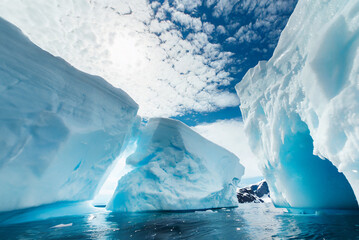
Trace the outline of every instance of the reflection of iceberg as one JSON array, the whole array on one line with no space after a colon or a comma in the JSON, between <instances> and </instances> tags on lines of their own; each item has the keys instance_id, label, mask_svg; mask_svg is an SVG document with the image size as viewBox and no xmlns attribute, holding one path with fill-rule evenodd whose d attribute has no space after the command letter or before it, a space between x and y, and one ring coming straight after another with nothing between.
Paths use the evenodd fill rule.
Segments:
<instances>
[{"instance_id":1,"label":"reflection of iceberg","mask_svg":"<svg viewBox=\"0 0 359 240\"><path fill-rule=\"evenodd\" d=\"M222 207L237 206L237 201L235 196L236 184L243 174L243 168L240 164L238 158L233 154L204 138L179 121L161 118L151 119L140 133L136 151L127 158L127 163L135 168L119 180L117 188L113 197L108 206L109 210L125 211L168 210L180 210L214 208Z\"/></svg>"},{"instance_id":2,"label":"reflection of iceberg","mask_svg":"<svg viewBox=\"0 0 359 240\"><path fill-rule=\"evenodd\" d=\"M272 199L276 205L287 207L322 208L357 208L357 203L353 191L359 198L359 154L358 150L359 142L359 93L358 76L359 64L358 59L359 33L358 16L359 3L355 1L333 1L299 1L297 6L282 34L272 58L267 62L261 62L254 68L248 71L244 78L236 87L241 103L241 110L252 149L262 161L261 167L269 184Z\"/></svg>"},{"instance_id":3,"label":"reflection of iceberg","mask_svg":"<svg viewBox=\"0 0 359 240\"><path fill-rule=\"evenodd\" d=\"M126 142L137 113L138 106L126 93L109 85L106 81L98 77L86 74L75 69L61 59L54 57L32 44L17 28L0 18L0 162L0 211L10 210L67 200L74 201L92 199L101 180L107 168L118 155Z\"/></svg>"},{"instance_id":4,"label":"reflection of iceberg","mask_svg":"<svg viewBox=\"0 0 359 240\"><path fill-rule=\"evenodd\" d=\"M62 202L51 204L44 205L37 207L30 208L18 210L13 211L0 214L0 225L14 224L32 221L37 221L44 220L52 218L68 216L81 215L85 215L94 216L89 214L94 214L99 213L107 211L102 208L96 208L88 201L79 202Z\"/></svg>"}]
</instances>

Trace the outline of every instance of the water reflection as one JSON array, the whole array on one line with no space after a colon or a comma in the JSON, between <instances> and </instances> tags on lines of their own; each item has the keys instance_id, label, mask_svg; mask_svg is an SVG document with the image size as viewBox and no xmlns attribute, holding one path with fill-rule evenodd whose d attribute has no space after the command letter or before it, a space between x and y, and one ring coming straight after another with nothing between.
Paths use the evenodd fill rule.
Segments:
<instances>
[{"instance_id":1,"label":"water reflection","mask_svg":"<svg viewBox=\"0 0 359 240\"><path fill-rule=\"evenodd\" d=\"M88 214L73 216L67 216L38 221L16 224L5 226L0 226L0 239L197 239L301 239L305 238L314 239L352 239L359 238L359 215L294 214L282 212L283 210L274 208L269 202L265 204L244 204L235 209L224 209L201 212L182 212L172 213L168 212L146 213L113 213L103 210Z\"/></svg>"},{"instance_id":2,"label":"water reflection","mask_svg":"<svg viewBox=\"0 0 359 240\"><path fill-rule=\"evenodd\" d=\"M279 231L273 237L283 238L304 239L302 238L311 239L359 239L359 215L355 214L351 215L347 214L332 214L324 215L309 214L305 215L299 214L285 214L276 216L276 220L280 226Z\"/></svg>"},{"instance_id":3,"label":"water reflection","mask_svg":"<svg viewBox=\"0 0 359 240\"><path fill-rule=\"evenodd\" d=\"M108 238L117 238L152 239L180 239L184 238L215 239L230 239L235 235L237 235L248 239L247 232L245 231L238 233L241 225L245 220L239 215L235 222L232 215L235 211L223 209L223 210L200 212L172 213L168 212L154 213L109 213L106 218L109 227L113 229L118 229L118 231L109 232Z\"/></svg>"}]
</instances>

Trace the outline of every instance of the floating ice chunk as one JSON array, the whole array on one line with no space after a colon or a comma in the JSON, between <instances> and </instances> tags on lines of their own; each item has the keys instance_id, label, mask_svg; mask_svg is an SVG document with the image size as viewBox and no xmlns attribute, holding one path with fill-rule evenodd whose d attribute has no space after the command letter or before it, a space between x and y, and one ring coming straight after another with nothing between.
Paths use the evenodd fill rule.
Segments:
<instances>
[{"instance_id":1,"label":"floating ice chunk","mask_svg":"<svg viewBox=\"0 0 359 240\"><path fill-rule=\"evenodd\" d=\"M200 214L210 214L217 213L217 211L214 211L210 209L208 209L204 211L195 211L195 213Z\"/></svg>"},{"instance_id":2,"label":"floating ice chunk","mask_svg":"<svg viewBox=\"0 0 359 240\"><path fill-rule=\"evenodd\" d=\"M60 224L50 227L53 228L60 228L69 227L73 225L73 223L70 223L66 224Z\"/></svg>"},{"instance_id":3,"label":"floating ice chunk","mask_svg":"<svg viewBox=\"0 0 359 240\"><path fill-rule=\"evenodd\" d=\"M127 163L133 166L133 170L119 180L117 188L107 208L116 211L139 211L162 210L183 210L204 209L237 206L236 193L236 186L244 171L243 167L236 156L230 152L204 138L179 121L162 118L150 119L140 132L136 151L127 158Z\"/></svg>"},{"instance_id":4,"label":"floating ice chunk","mask_svg":"<svg viewBox=\"0 0 359 240\"><path fill-rule=\"evenodd\" d=\"M90 214L88 218L88 221L91 221L95 219L97 217L93 214Z\"/></svg>"}]
</instances>

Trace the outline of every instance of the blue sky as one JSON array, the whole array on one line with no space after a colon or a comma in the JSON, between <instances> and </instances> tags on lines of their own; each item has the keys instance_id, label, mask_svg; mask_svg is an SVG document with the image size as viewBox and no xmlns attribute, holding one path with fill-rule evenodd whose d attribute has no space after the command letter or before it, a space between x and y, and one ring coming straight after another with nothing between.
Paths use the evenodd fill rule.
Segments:
<instances>
[{"instance_id":1,"label":"blue sky","mask_svg":"<svg viewBox=\"0 0 359 240\"><path fill-rule=\"evenodd\" d=\"M78 0L74 1L52 0L34 0L26 2L22 0L5 0L0 2L0 16L19 27L35 44L54 55L62 58L75 67L85 72L102 77L114 86L125 90L140 106L138 114L145 119L153 117L171 117L182 121L210 140L228 149L237 155L246 167L246 177L260 176L254 156L251 152L246 139L237 96L234 87L242 78L248 69L255 66L259 60L269 60L278 41L279 36L296 4L296 0L123 0Z\"/></svg>"},{"instance_id":2,"label":"blue sky","mask_svg":"<svg viewBox=\"0 0 359 240\"><path fill-rule=\"evenodd\" d=\"M120 0L81 0L65 2L60 0L34 0L27 4L20 0L5 0L0 2L0 16L19 27L37 45L56 56L61 57L77 68L91 74L99 75L115 86L123 89L140 105L139 115L146 118L153 117L173 117L182 120L189 125L195 125L202 122L212 122L218 119L240 118L240 112L235 111L239 103L234 88L248 69L256 65L259 60L268 60L272 54L279 36L296 4L296 0Z\"/></svg>"},{"instance_id":3,"label":"blue sky","mask_svg":"<svg viewBox=\"0 0 359 240\"><path fill-rule=\"evenodd\" d=\"M280 1L260 0L262 1L198 1L198 7L184 7L184 12L190 16L200 18L202 22L212 24L214 28L223 30L223 32L217 31L213 31L209 42L221 45L222 51L227 51L233 54L224 69L229 72L230 84L226 86L220 86L220 88L230 92L235 93L234 87L242 78L248 69L252 68L261 60L267 60L271 57L280 35L297 2L296 0ZM241 114L237 106L216 109L215 111L208 112L186 111L181 115L173 117L182 121L191 126L197 125L203 122L211 123L218 120L240 118ZM184 37L190 31L186 26L179 24ZM176 7L179 1L170 1L170 5ZM172 17L168 15L169 20Z\"/></svg>"}]
</instances>

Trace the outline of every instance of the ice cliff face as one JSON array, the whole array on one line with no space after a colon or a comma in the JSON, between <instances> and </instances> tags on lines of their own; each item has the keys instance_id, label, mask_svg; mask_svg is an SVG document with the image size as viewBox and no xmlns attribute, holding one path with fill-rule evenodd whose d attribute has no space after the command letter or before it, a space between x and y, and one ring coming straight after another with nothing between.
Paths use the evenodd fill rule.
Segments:
<instances>
[{"instance_id":1,"label":"ice cliff face","mask_svg":"<svg viewBox=\"0 0 359 240\"><path fill-rule=\"evenodd\" d=\"M267 62L261 62L247 73L243 79L236 87L241 103L240 107L242 112L246 131L252 148L261 160L261 167L269 184L272 199L277 206L315 208L347 208L358 207L351 186L357 198L359 197L359 58L359 2L338 0L320 1L303 0L299 2L285 29L282 34L272 58ZM338 173L337 169L344 174Z\"/></svg>"},{"instance_id":2,"label":"ice cliff face","mask_svg":"<svg viewBox=\"0 0 359 240\"><path fill-rule=\"evenodd\" d=\"M137 141L137 149L126 161L134 169L120 180L117 189L108 208L112 210L123 211L201 209L207 208L237 206L235 188L244 171L235 155L207 140L180 122L168 119L151 119L145 127L139 129L140 118L137 114L138 106L126 93L113 87L100 77L92 76L77 70L64 61L49 54L32 43L14 26L0 18L0 203L0 211L7 211L62 201L79 201L92 199L114 160L124 149L128 142Z\"/></svg>"},{"instance_id":3,"label":"ice cliff face","mask_svg":"<svg viewBox=\"0 0 359 240\"><path fill-rule=\"evenodd\" d=\"M17 28L0 18L0 196L0 211L10 210L65 200L77 201L91 199L107 168L121 151L136 116L138 106L124 91L115 88L99 77L89 75L77 70L61 59L53 56L42 50L28 40Z\"/></svg>"},{"instance_id":4,"label":"ice cliff face","mask_svg":"<svg viewBox=\"0 0 359 240\"><path fill-rule=\"evenodd\" d=\"M141 130L136 151L127 158L127 164L133 165L134 169L119 180L117 188L107 208L111 210L120 211L178 210L201 209L223 207L237 206L236 193L236 185L243 174L244 168L240 165L239 160L235 155L204 138L179 121L161 118L151 119Z\"/></svg>"}]
</instances>

